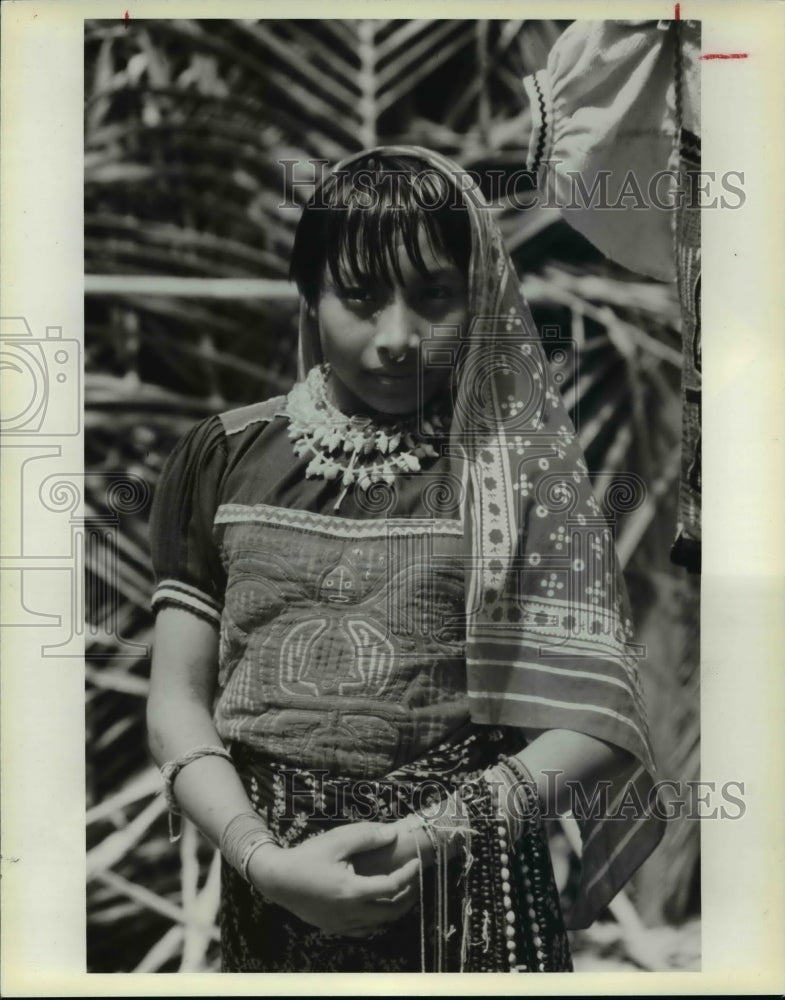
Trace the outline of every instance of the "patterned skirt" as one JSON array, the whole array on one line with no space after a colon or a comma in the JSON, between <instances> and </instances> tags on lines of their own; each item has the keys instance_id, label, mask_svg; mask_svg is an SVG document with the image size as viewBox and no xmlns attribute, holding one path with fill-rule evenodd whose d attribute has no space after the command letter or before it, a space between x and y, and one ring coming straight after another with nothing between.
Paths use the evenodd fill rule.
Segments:
<instances>
[{"instance_id":1,"label":"patterned skirt","mask_svg":"<svg viewBox=\"0 0 785 1000\"><path fill-rule=\"evenodd\" d=\"M501 754L518 752L521 742L520 733L470 724L450 742L378 780L353 780L278 765L241 743L231 747L235 763L256 811L263 816L282 847L291 847L331 827L358 820L391 821L458 790L471 818L470 846L461 856L424 870L419 902L411 912L362 938L325 934L254 890L225 862L222 871L221 920L222 971L229 972L380 972L485 971L530 972L573 971L543 822L536 812L526 818L524 831L513 847L508 845L491 790L478 777Z\"/></svg>"}]
</instances>

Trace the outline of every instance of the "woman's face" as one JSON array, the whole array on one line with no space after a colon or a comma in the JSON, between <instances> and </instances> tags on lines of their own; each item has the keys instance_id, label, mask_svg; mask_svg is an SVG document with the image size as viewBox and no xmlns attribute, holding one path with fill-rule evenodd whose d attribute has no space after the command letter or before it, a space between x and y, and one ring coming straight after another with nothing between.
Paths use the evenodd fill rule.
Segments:
<instances>
[{"instance_id":1,"label":"woman's face","mask_svg":"<svg viewBox=\"0 0 785 1000\"><path fill-rule=\"evenodd\" d=\"M418 406L418 376L422 385L422 401L424 405L446 386L451 373L449 367L419 368L420 343L434 336L431 329L436 325L456 326L464 331L468 320L468 294L466 278L453 262L432 248L421 229L418 243L428 274L424 277L409 259L402 245L397 250L401 281L395 276L392 286L377 278L354 285L353 279L346 277L344 290L338 289L327 269L317 307L317 312L323 356L332 368L330 387L335 404L346 413L377 412L389 415L411 414Z\"/></svg>"}]
</instances>

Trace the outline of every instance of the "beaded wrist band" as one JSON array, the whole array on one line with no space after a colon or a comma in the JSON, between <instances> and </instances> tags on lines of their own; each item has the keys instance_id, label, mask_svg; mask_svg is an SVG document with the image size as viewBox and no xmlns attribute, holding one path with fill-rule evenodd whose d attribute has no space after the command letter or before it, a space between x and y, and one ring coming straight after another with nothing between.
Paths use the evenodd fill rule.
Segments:
<instances>
[{"instance_id":1,"label":"beaded wrist band","mask_svg":"<svg viewBox=\"0 0 785 1000\"><path fill-rule=\"evenodd\" d=\"M517 757L509 757L505 755L500 755L499 764L508 770L514 780L514 791L519 817L523 826L527 820L538 816L541 812L541 802L539 796L537 782L528 767Z\"/></svg>"},{"instance_id":2,"label":"beaded wrist band","mask_svg":"<svg viewBox=\"0 0 785 1000\"><path fill-rule=\"evenodd\" d=\"M167 762L161 766L160 771L164 781L164 790L169 816L169 838L171 843L178 841L181 834L180 823L175 824L175 818L181 817L181 811L174 794L174 782L180 771L186 766L196 760L206 756L215 756L222 757L233 763L230 753L225 748L214 745L202 745L194 748L175 760Z\"/></svg>"},{"instance_id":3,"label":"beaded wrist band","mask_svg":"<svg viewBox=\"0 0 785 1000\"><path fill-rule=\"evenodd\" d=\"M238 871L245 881L250 883L248 869L252 856L258 848L268 843L277 844L276 839L256 812L249 811L237 815L226 826L221 836L219 847L221 853L229 864Z\"/></svg>"},{"instance_id":4,"label":"beaded wrist band","mask_svg":"<svg viewBox=\"0 0 785 1000\"><path fill-rule=\"evenodd\" d=\"M517 756L509 757L505 755L500 755L499 761L508 767L519 780L522 785L526 786L529 791L534 793L534 796L539 806L538 784L529 768Z\"/></svg>"},{"instance_id":5,"label":"beaded wrist band","mask_svg":"<svg viewBox=\"0 0 785 1000\"><path fill-rule=\"evenodd\" d=\"M510 841L516 843L523 831L523 819L518 797L517 780L514 774L502 761L488 768L482 775L482 780L493 790L493 799L500 818L507 824Z\"/></svg>"},{"instance_id":6,"label":"beaded wrist band","mask_svg":"<svg viewBox=\"0 0 785 1000\"><path fill-rule=\"evenodd\" d=\"M540 806L536 783L530 771L517 758L500 755L497 764L487 769L483 774L483 780L495 787L497 794L497 801L505 820L509 827L509 832L512 842L516 842L524 832L527 820L539 814Z\"/></svg>"}]
</instances>

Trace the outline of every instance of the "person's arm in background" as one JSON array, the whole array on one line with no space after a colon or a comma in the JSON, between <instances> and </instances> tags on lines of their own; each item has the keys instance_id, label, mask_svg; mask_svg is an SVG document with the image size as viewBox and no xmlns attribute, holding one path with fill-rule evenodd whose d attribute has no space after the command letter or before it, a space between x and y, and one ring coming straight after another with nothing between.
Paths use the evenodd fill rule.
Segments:
<instances>
[{"instance_id":1,"label":"person's arm in background","mask_svg":"<svg viewBox=\"0 0 785 1000\"><path fill-rule=\"evenodd\" d=\"M324 930L337 933L375 926L397 918L409 909L415 900L414 884L417 860L370 879L358 876L347 859L352 855L388 844L396 835L388 824L357 823L332 830L289 850L270 843L261 844L252 854L247 872L253 885L269 899ZM217 677L218 637L214 626L189 612L173 607L164 607L157 615L147 716L151 754L159 765L179 758L197 746L224 746L211 719ZM234 766L224 758L206 755L188 763L176 776L174 788L181 808L215 845L219 845L223 831L236 816L254 811Z\"/></svg>"}]
</instances>

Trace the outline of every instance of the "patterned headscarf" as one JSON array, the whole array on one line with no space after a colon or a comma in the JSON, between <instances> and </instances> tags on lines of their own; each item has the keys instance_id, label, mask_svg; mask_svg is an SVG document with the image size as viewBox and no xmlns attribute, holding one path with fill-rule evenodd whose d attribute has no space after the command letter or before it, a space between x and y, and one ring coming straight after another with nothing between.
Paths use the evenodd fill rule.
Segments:
<instances>
[{"instance_id":1,"label":"patterned headscarf","mask_svg":"<svg viewBox=\"0 0 785 1000\"><path fill-rule=\"evenodd\" d=\"M462 496L466 549L466 655L469 707L474 722L542 730L558 728L583 732L629 752L634 762L615 778L602 816L578 818L583 843L581 888L567 925L582 928L593 921L658 843L664 823L651 812L654 766L637 667L641 649L633 645L625 588L614 552L612 530L593 492L585 462L514 269L490 210L469 174L443 155L420 147L386 146L351 155L333 168L336 172L371 154L415 157L461 190L469 213L472 243L469 277L470 328L459 332L434 330L457 352L450 451L463 459L465 489ZM302 304L298 360L300 379L322 359L315 319Z\"/></svg>"}]
</instances>

